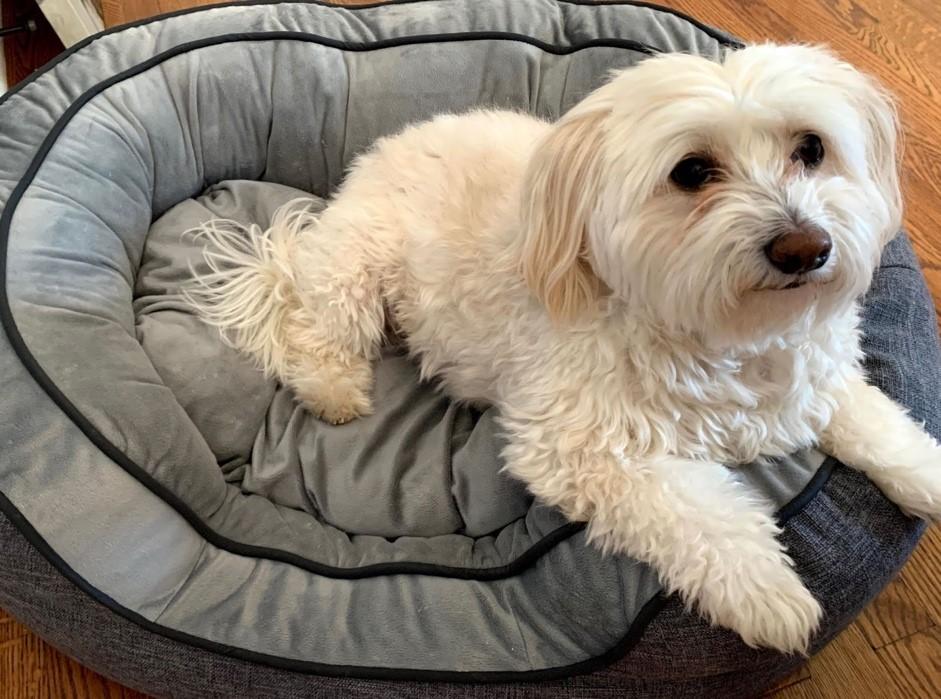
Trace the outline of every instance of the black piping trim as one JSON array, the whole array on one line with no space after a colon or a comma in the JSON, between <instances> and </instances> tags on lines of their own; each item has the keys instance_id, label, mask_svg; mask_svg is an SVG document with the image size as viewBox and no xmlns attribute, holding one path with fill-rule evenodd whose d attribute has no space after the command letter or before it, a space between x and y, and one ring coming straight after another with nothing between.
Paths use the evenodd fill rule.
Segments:
<instances>
[{"instance_id":1,"label":"black piping trim","mask_svg":"<svg viewBox=\"0 0 941 699\"><path fill-rule=\"evenodd\" d=\"M447 566L418 562L391 562L345 568L324 564L290 552L234 541L212 529L180 498L133 461L101 433L62 392L32 354L19 331L12 313L7 292L7 252L12 218L19 203L48 154L71 119L93 98L108 88L186 52L225 43L251 41L298 40L349 51L368 51L403 45L489 40L516 41L529 44L550 53L567 54L595 46L606 46L651 53L654 49L630 40L595 40L572 46L552 46L522 35L490 32L432 35L426 35L367 43L350 43L304 33L280 31L226 35L201 39L174 47L93 86L68 107L44 139L25 173L11 194L0 218L0 321L18 357L35 380L68 417L103 453L177 511L199 534L216 547L235 554L285 562L325 577L351 579L382 575L413 574L463 579L492 580L514 576L526 569L551 548L582 530L585 524L573 523L562 525L535 543L516 558L503 565L484 568Z\"/></svg>"},{"instance_id":2,"label":"black piping trim","mask_svg":"<svg viewBox=\"0 0 941 699\"><path fill-rule=\"evenodd\" d=\"M782 526L807 506L810 502L823 487L830 478L835 468L839 462L832 457L826 456L823 462L814 475L801 491L787 503L778 510L776 517L778 524Z\"/></svg>"},{"instance_id":3,"label":"black piping trim","mask_svg":"<svg viewBox=\"0 0 941 699\"><path fill-rule=\"evenodd\" d=\"M216 9L244 6L249 7L288 4L308 4L348 11L367 10L390 6L433 2L438 0L389 0L364 5L348 6L341 6L320 0L233 0L217 4L183 9L114 26L86 38L65 50L11 88L4 94L0 96L0 105L57 65L95 41L127 29L145 26L163 20ZM696 19L678 10L639 0L556 0L556 2L583 6L600 5L618 5L638 7L676 16L688 22L721 44L731 48L742 48L744 44L728 37Z\"/></svg>"},{"instance_id":4,"label":"black piping trim","mask_svg":"<svg viewBox=\"0 0 941 699\"><path fill-rule=\"evenodd\" d=\"M148 631L169 639L213 653L288 671L334 677L402 681L485 683L550 681L597 671L625 657L638 643L649 625L664 608L671 597L662 593L656 594L642 606L623 637L611 648L599 655L568 665L529 671L450 671L328 664L285 658L216 642L158 624L127 608L93 586L80 575L56 552L7 497L0 491L0 510L32 545L66 578L94 600L113 612ZM832 474L837 462L828 456L819 470L798 495L778 511L777 518L782 526L801 511L823 488Z\"/></svg>"}]
</instances>

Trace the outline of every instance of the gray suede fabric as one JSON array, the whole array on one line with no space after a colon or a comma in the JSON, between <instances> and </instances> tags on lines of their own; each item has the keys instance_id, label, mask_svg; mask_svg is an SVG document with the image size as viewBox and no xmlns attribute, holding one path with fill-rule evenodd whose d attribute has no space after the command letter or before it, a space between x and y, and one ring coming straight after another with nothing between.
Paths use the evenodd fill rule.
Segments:
<instances>
[{"instance_id":1,"label":"gray suede fabric","mask_svg":"<svg viewBox=\"0 0 941 699\"><path fill-rule=\"evenodd\" d=\"M654 571L627 557L603 557L557 512L532 501L521 486L500 474L501 439L491 414L456 405L421 382L413 365L390 347L377 367L377 414L338 428L321 424L192 315L181 289L200 262L200 243L184 232L214 216L265 226L278 206L298 196L328 197L353 157L378 137L436 113L486 105L522 109L555 119L614 69L641 60L644 46L716 57L733 45L726 37L667 12L629 4L592 5L548 0L440 0L352 10L292 2L222 7L152 22L97 38L0 102L0 242L3 252L3 333L0 337L0 507L62 571L111 609L156 634L263 663L341 675L468 673L473 678L585 669L592 660L624 654L639 637L661 589ZM890 246L870 307L897 306L868 317L874 380L938 429L939 360L936 329L925 321L924 285L902 236ZM743 467L740 477L782 507L805 490L821 466L823 455L808 451L768 468ZM17 608L30 591L14 586L6 594ZM847 591L851 610L873 590ZM733 645L724 673L733 672L739 648ZM918 369L900 346L927 363ZM769 677L785 665L769 663Z\"/></svg>"}]
</instances>

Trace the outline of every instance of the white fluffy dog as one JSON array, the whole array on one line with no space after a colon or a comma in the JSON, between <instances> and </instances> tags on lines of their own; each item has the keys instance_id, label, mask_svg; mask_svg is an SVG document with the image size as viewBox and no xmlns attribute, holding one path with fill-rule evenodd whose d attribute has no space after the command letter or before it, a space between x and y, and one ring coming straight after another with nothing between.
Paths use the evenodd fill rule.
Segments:
<instances>
[{"instance_id":1,"label":"white fluffy dog","mask_svg":"<svg viewBox=\"0 0 941 699\"><path fill-rule=\"evenodd\" d=\"M893 401L865 383L860 366L858 298L866 291L883 248L900 227L895 112L875 82L820 48L759 45L729 53L721 64L688 55L663 55L618 73L553 124L518 113L491 111L441 116L380 141L357 162L324 213L283 212L267 232L208 224L211 268L193 297L204 318L294 390L309 409L330 422L345 422L370 411L371 364L389 328L405 337L426 378L435 378L454 399L497 405L509 440L505 467L543 501L588 524L589 536L607 552L626 552L656 568L664 583L711 621L735 629L748 644L804 652L822 611L796 574L780 542L771 505L746 489L724 465L783 456L815 444L865 474L908 513L928 518L941 516L941 447Z\"/></svg>"}]
</instances>

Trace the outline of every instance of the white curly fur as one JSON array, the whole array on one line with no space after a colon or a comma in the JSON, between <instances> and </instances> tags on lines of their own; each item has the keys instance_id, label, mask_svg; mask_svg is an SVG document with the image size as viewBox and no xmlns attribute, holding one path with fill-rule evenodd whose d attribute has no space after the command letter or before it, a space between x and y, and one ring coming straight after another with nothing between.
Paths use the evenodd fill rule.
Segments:
<instances>
[{"instance_id":1,"label":"white curly fur","mask_svg":"<svg viewBox=\"0 0 941 699\"><path fill-rule=\"evenodd\" d=\"M284 211L267 232L206 225L207 258L213 271L192 296L204 318L289 385L313 412L331 422L343 422L370 410L371 364L389 322L404 335L426 378L435 378L455 399L498 405L509 441L505 454L508 471L573 520L588 520L591 539L606 551L627 553L654 566L666 584L710 620L736 630L748 644L802 652L819 622L821 607L803 585L778 540L772 507L741 485L724 465L789 454L820 441L839 458L868 474L900 505L923 518L941 515L941 448L884 395L864 384L860 371L857 300L868 286L882 249L900 224L895 115L891 103L872 81L818 47L760 45L731 53L720 64L685 55L664 55L617 74L553 125L518 113L487 111L441 116L380 141L357 161L331 204L320 216ZM835 246L827 265L801 277L802 287L769 264L762 250L782 224L800 218L827 229ZM672 186L668 174L682 157L702 151L718 161L721 177L697 193ZM801 133L819 133L827 151L822 165L811 170L790 158Z\"/></svg>"}]
</instances>

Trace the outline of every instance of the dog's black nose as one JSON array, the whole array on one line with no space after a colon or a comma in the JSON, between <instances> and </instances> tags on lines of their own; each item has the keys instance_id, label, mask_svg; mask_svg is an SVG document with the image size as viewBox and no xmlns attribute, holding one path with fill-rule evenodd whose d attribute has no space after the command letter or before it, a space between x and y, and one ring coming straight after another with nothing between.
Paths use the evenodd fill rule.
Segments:
<instances>
[{"instance_id":1,"label":"dog's black nose","mask_svg":"<svg viewBox=\"0 0 941 699\"><path fill-rule=\"evenodd\" d=\"M815 224L802 224L775 237L765 248L765 255L774 267L785 274L801 274L820 268L828 261L832 248L832 240L825 230Z\"/></svg>"}]
</instances>

